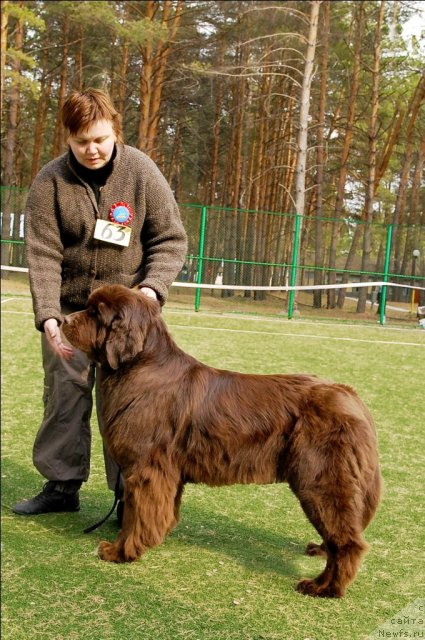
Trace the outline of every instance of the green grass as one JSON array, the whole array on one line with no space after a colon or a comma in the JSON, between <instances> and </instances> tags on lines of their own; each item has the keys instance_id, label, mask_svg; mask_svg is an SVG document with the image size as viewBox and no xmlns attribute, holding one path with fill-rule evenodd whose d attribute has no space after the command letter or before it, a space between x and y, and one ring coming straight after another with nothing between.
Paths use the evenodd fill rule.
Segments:
<instances>
[{"instance_id":1,"label":"green grass","mask_svg":"<svg viewBox=\"0 0 425 640\"><path fill-rule=\"evenodd\" d=\"M132 565L111 565L96 558L96 546L101 539L113 539L117 531L113 519L88 536L82 530L105 514L113 500L105 485L100 438L94 425L91 477L81 492L82 510L76 514L53 514L31 518L14 516L10 509L14 502L39 490L42 481L31 463L31 445L41 417L42 376L38 335L33 326L30 298L22 294L2 304L3 366L3 461L2 468L3 536L3 639L13 640L362 640L393 618L395 614L423 595L424 503L423 495L424 441L424 377L425 333L417 329L331 324L273 318L232 317L213 314L194 314L171 305L163 314L179 345L200 359L218 367L257 372L309 372L354 385L371 408L376 420L385 488L381 508L365 535L371 547L355 582L343 600L315 600L295 593L297 579L317 575L324 561L302 555L306 543L318 538L286 485L236 486L217 489L189 485L184 496L180 524L165 542Z\"/></svg>"}]
</instances>

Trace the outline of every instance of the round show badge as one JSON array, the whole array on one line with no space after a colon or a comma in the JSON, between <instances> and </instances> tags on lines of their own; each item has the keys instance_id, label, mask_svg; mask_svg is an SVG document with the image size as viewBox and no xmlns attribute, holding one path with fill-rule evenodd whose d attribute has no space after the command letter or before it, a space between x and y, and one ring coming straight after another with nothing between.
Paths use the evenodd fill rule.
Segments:
<instances>
[{"instance_id":1,"label":"round show badge","mask_svg":"<svg viewBox=\"0 0 425 640\"><path fill-rule=\"evenodd\" d=\"M132 221L133 217L133 212L129 204L122 201L120 201L113 204L112 205L109 212L109 217L111 221L121 225L128 225Z\"/></svg>"}]
</instances>

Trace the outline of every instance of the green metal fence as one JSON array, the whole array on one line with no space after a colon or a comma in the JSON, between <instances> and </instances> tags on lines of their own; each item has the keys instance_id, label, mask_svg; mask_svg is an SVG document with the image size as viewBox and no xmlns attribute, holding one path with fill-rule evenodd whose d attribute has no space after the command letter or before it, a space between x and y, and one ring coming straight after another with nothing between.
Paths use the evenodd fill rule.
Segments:
<instances>
[{"instance_id":1,"label":"green metal fence","mask_svg":"<svg viewBox=\"0 0 425 640\"><path fill-rule=\"evenodd\" d=\"M228 285L219 292L222 297L229 297L234 293L230 287L243 288L243 297L261 301L267 297L267 287L321 286L329 283L388 282L409 285L404 288L382 286L380 309L380 322L385 321L385 303L390 299L410 300L412 286L425 287L425 225L396 225L374 222L371 226L371 245L368 262L362 261L362 238L365 230L363 222L351 219L317 218L286 213L225 208L198 204L182 204L180 208L184 225L188 234L189 244L187 259L178 281L201 285ZM24 234L24 214L27 189L1 187L2 237L1 265L25 269ZM341 290L331 289L326 291L318 289L314 292L321 307L321 296L326 296L326 304L332 306ZM289 290L287 303L289 319L293 316L296 298L295 290ZM195 287L195 309L199 310L203 288ZM357 238L357 247L347 267L347 261Z\"/></svg>"},{"instance_id":2,"label":"green metal fence","mask_svg":"<svg viewBox=\"0 0 425 640\"><path fill-rule=\"evenodd\" d=\"M407 286L425 287L425 227L421 225L399 225L376 223L371 224L371 249L368 261L362 262L362 237L365 223L351 219L315 218L292 214L213 207L193 204L180 206L185 226L189 233L189 254L184 277L198 284L214 284L221 275L225 285L246 286L245 294L258 299L266 293L251 289L257 286L319 286L332 283L380 281L406 285L406 289L382 286L380 308L380 322L385 322L385 304L388 298L410 302L411 290ZM293 316L296 292L291 290L288 297L288 318ZM352 258L350 268L345 268L355 234L358 238L357 249ZM322 247L322 259L316 262L317 238L320 233ZM195 308L199 309L202 289L198 288L195 297ZM335 259L330 267L329 254L333 244ZM326 293L327 302L339 292L332 290Z\"/></svg>"},{"instance_id":3,"label":"green metal fence","mask_svg":"<svg viewBox=\"0 0 425 640\"><path fill-rule=\"evenodd\" d=\"M0 187L1 203L1 266L26 267L24 245L24 212L28 189L15 187Z\"/></svg>"}]
</instances>

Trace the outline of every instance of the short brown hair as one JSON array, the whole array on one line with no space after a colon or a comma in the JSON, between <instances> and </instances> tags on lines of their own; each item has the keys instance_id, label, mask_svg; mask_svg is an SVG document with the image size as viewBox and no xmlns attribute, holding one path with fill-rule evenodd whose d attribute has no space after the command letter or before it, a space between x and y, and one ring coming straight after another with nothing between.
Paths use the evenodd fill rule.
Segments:
<instances>
[{"instance_id":1,"label":"short brown hair","mask_svg":"<svg viewBox=\"0 0 425 640\"><path fill-rule=\"evenodd\" d=\"M101 90L93 88L89 88L83 91L73 91L64 102L61 113L62 117L62 123L72 136L81 130L86 130L95 122L99 120L106 120L111 121L118 142L123 144L123 139L121 117L114 107L110 97L106 93Z\"/></svg>"}]
</instances>

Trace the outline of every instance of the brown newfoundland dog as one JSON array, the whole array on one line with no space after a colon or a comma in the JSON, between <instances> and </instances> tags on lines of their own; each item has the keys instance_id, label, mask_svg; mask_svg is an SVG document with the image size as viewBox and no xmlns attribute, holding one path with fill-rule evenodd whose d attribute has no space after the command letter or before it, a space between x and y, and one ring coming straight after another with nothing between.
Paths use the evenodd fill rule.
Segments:
<instances>
[{"instance_id":1,"label":"brown newfoundland dog","mask_svg":"<svg viewBox=\"0 0 425 640\"><path fill-rule=\"evenodd\" d=\"M309 543L306 554L326 556L326 567L316 578L302 580L297 587L299 592L314 596L341 597L356 574L362 556L367 548L362 533L373 517L379 501L380 479L375 431L370 413L352 388L344 385L330 383L308 375L259 375L238 373L209 367L182 351L171 337L161 316L159 304L140 293L115 284L96 289L89 298L87 309L67 316L62 330L71 343L101 365L105 442L121 469L125 483L125 507L122 528L115 543L102 542L99 547L99 557L106 561L123 562L136 560L148 549L159 544L178 521L183 488L187 482L219 486L240 483L260 483L288 482L308 518L323 540L320 545Z\"/></svg>"}]
</instances>

